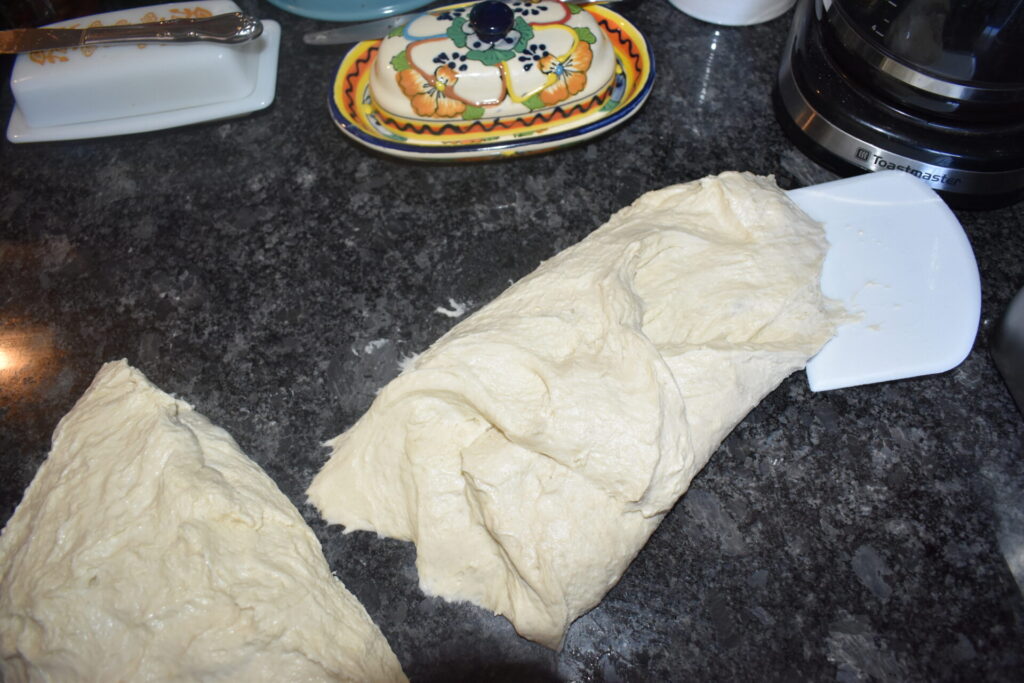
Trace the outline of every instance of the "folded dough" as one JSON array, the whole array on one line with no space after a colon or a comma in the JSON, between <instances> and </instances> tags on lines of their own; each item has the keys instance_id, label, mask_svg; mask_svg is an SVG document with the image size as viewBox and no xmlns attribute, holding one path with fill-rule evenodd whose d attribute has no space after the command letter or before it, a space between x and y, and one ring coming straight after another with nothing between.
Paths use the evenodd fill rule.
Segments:
<instances>
[{"instance_id":1,"label":"folded dough","mask_svg":"<svg viewBox=\"0 0 1024 683\"><path fill-rule=\"evenodd\" d=\"M83 397L56 428L51 451L0 537L0 649L4 681L40 680L405 681L396 657L357 599L332 575L316 538L297 511L266 474L242 453L228 434L148 382L142 374L122 361L104 365Z\"/></svg>"},{"instance_id":2,"label":"folded dough","mask_svg":"<svg viewBox=\"0 0 1024 683\"><path fill-rule=\"evenodd\" d=\"M835 314L820 292L819 273L827 247L821 227L806 216L767 178L728 173L646 194L578 244L558 254L445 335L380 392L370 409L352 428L328 443L333 455L310 485L309 498L327 521L416 543L420 585L427 594L474 602L508 618L522 636L558 648L571 621L600 602L727 433L771 390L808 360L833 335Z\"/></svg>"}]
</instances>

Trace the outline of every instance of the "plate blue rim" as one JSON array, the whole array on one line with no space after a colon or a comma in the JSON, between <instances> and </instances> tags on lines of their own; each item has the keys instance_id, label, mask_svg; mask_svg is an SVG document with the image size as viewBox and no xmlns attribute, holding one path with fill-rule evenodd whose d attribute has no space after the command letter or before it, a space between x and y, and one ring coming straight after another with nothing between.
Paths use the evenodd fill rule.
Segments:
<instances>
[{"instance_id":1,"label":"plate blue rim","mask_svg":"<svg viewBox=\"0 0 1024 683\"><path fill-rule=\"evenodd\" d=\"M433 0L266 0L271 4L287 12L308 18L321 20L342 22L363 21L375 19L412 11L429 4Z\"/></svg>"}]
</instances>

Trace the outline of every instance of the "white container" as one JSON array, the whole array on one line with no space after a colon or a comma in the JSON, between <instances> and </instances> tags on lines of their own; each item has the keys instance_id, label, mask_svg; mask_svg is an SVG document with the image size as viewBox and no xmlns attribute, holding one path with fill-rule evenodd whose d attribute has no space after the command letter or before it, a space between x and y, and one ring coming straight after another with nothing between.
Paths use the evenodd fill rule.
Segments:
<instances>
[{"instance_id":1,"label":"white container","mask_svg":"<svg viewBox=\"0 0 1024 683\"><path fill-rule=\"evenodd\" d=\"M761 23L777 18L787 11L795 4L795 0L669 0L671 4L685 13L700 20L715 24L733 26L743 26Z\"/></svg>"},{"instance_id":2,"label":"white container","mask_svg":"<svg viewBox=\"0 0 1024 683\"><path fill-rule=\"evenodd\" d=\"M259 39L236 45L208 43L110 45L40 51L17 55L11 78L11 86L23 123L33 129L63 126L115 119L137 117L241 100L252 94L257 85L259 59L254 58L263 47ZM135 23L237 12L240 7L228 0L206 0L197 2L164 4L94 15L56 23L51 26L84 28L90 26Z\"/></svg>"}]
</instances>

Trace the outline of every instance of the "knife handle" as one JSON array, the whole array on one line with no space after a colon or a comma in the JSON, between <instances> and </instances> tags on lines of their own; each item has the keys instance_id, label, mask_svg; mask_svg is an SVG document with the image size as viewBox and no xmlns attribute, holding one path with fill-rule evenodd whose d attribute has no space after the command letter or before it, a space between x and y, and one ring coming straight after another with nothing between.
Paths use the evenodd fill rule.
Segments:
<instances>
[{"instance_id":1,"label":"knife handle","mask_svg":"<svg viewBox=\"0 0 1024 683\"><path fill-rule=\"evenodd\" d=\"M113 26L100 26L84 29L81 45L144 42L183 42L210 41L222 43L239 43L249 41L261 35L263 28L260 21L250 16L236 12L201 18L174 19L150 23Z\"/></svg>"}]
</instances>

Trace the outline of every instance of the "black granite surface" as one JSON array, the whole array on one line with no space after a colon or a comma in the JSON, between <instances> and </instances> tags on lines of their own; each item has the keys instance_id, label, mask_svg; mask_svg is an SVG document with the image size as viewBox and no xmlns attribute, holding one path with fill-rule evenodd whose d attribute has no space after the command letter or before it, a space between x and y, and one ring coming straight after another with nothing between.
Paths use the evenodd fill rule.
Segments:
<instances>
[{"instance_id":1,"label":"black granite surface","mask_svg":"<svg viewBox=\"0 0 1024 683\"><path fill-rule=\"evenodd\" d=\"M327 527L304 501L304 490L327 454L319 445L353 423L406 357L421 350L459 320L443 311L471 313L549 256L578 240L646 191L732 168L773 175L788 189L832 177L798 153L770 114L769 94L790 16L747 29L717 27L690 19L662 0L635 3L626 13L656 46L657 82L648 103L629 124L575 148L502 162L426 165L382 156L352 143L334 128L325 103L341 49L305 47L300 36L327 24L290 16L264 2L241 0L242 7L282 23L283 37L276 102L248 117L135 136L0 147L0 348L24 363L0 369L0 519L7 520L48 449L50 434L104 361L125 357L160 387L187 400L228 431L296 503L321 540L333 570L362 601L414 680L603 681L750 680L1020 680L1024 674L1024 425L986 350L994 322L1024 281L1023 206L958 214L976 251L983 285L983 322L974 351L961 367L937 376L813 395L798 372L754 410L727 439L602 604L573 624L561 653L519 639L507 622L476 607L426 597L418 590L412 545ZM0 95L3 121L13 105L9 86Z\"/></svg>"}]
</instances>

